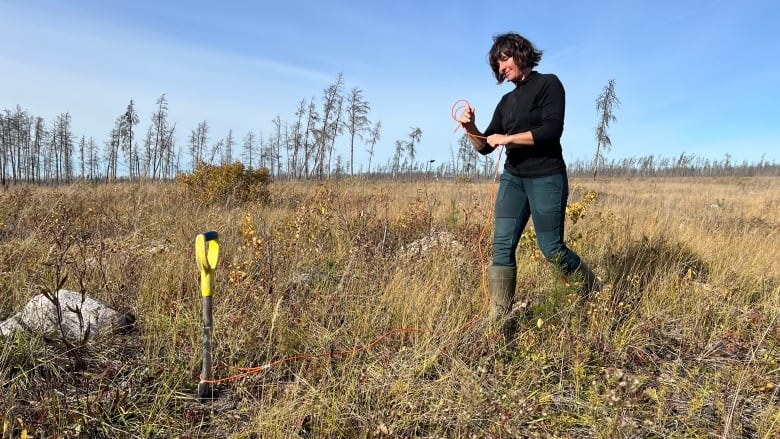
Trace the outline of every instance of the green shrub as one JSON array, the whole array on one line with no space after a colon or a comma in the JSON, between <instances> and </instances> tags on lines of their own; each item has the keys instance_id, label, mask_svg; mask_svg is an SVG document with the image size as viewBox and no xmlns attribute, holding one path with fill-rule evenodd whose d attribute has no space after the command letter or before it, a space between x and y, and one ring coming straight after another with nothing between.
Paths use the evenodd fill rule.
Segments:
<instances>
[{"instance_id":1,"label":"green shrub","mask_svg":"<svg viewBox=\"0 0 780 439\"><path fill-rule=\"evenodd\" d=\"M226 204L252 202L267 203L270 199L270 193L268 187L271 181L270 173L267 168L251 169L245 169L243 164L239 160L229 164L213 165L198 161L192 173L179 173L175 180L184 184L202 203L211 204Z\"/></svg>"}]
</instances>

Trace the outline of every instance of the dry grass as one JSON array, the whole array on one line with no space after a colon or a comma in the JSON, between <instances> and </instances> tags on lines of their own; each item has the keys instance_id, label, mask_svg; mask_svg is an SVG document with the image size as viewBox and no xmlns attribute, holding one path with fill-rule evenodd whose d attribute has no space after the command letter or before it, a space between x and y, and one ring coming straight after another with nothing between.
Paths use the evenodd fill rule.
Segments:
<instances>
[{"instance_id":1,"label":"dry grass","mask_svg":"<svg viewBox=\"0 0 780 439\"><path fill-rule=\"evenodd\" d=\"M537 250L530 232L519 248L519 299L531 301L527 315L522 316L516 343L508 347L497 344L478 315L484 302L482 264L490 258L491 230L481 233L491 214L491 183L338 181L271 184L271 205L204 206L176 184L12 188L0 195L0 319L10 316L41 288L52 288L67 274L65 288L80 290L138 318L133 334L104 338L78 352L86 365L78 369L72 355L45 338L23 335L0 341L0 414L4 438L27 434L42 437L588 437L777 437L780 433L780 318L779 180L775 178L573 180L567 229L568 241L610 285L588 304L576 301L576 285L562 284ZM219 230L221 249L215 297L215 375L225 378L240 368L273 363L271 369L216 385L217 399L200 404L195 397L200 367L200 302L193 244L197 234L210 229ZM277 362L295 355L345 353ZM412 329L394 332L369 347L381 335L399 328Z\"/></svg>"}]
</instances>

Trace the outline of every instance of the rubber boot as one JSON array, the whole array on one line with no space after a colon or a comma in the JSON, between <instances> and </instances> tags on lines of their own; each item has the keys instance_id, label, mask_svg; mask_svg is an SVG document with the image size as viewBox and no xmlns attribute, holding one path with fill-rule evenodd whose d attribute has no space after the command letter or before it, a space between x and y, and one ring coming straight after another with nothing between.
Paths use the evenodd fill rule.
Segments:
<instances>
[{"instance_id":1,"label":"rubber boot","mask_svg":"<svg viewBox=\"0 0 780 439\"><path fill-rule=\"evenodd\" d=\"M516 267L491 265L487 269L487 273L489 288L489 299L488 316L492 324L500 325L502 333L508 340L512 338L514 323L510 318L510 314L514 300L516 283Z\"/></svg>"},{"instance_id":2,"label":"rubber boot","mask_svg":"<svg viewBox=\"0 0 780 439\"><path fill-rule=\"evenodd\" d=\"M593 294L602 290L603 286L602 282L597 277L592 270L584 260L581 260L580 264L575 271L582 279L582 285L580 289L580 294L584 297L591 298Z\"/></svg>"}]
</instances>

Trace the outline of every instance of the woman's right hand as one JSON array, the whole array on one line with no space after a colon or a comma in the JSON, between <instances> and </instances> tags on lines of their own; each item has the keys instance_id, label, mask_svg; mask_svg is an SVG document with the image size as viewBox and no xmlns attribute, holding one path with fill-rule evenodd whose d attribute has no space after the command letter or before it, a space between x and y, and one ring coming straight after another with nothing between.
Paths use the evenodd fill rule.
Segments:
<instances>
[{"instance_id":1,"label":"woman's right hand","mask_svg":"<svg viewBox=\"0 0 780 439\"><path fill-rule=\"evenodd\" d=\"M458 120L460 124L464 126L473 124L474 122L475 111L474 108L467 104L464 108Z\"/></svg>"}]
</instances>

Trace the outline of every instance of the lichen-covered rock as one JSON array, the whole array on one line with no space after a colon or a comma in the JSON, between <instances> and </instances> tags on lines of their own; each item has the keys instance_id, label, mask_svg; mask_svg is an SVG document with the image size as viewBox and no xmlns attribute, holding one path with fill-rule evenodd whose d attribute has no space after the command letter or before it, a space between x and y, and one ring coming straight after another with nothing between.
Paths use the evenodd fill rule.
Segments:
<instances>
[{"instance_id":1,"label":"lichen-covered rock","mask_svg":"<svg viewBox=\"0 0 780 439\"><path fill-rule=\"evenodd\" d=\"M424 237L402 247L398 255L398 259L406 263L426 258L446 256L449 262L454 262L458 264L465 263L467 255L467 249L449 232L440 231L434 232L428 236Z\"/></svg>"},{"instance_id":2,"label":"lichen-covered rock","mask_svg":"<svg viewBox=\"0 0 780 439\"><path fill-rule=\"evenodd\" d=\"M133 317L116 311L99 301L77 292L66 290L59 290L54 297L54 301L42 294L37 295L28 301L21 311L0 324L0 336L8 337L20 330L24 330L47 335L62 336L71 341L79 342L85 339L85 333L90 340L100 334L104 334L119 330L126 330L134 321ZM54 303L58 301L59 307Z\"/></svg>"}]
</instances>

